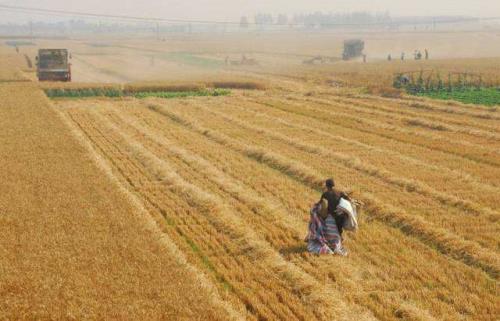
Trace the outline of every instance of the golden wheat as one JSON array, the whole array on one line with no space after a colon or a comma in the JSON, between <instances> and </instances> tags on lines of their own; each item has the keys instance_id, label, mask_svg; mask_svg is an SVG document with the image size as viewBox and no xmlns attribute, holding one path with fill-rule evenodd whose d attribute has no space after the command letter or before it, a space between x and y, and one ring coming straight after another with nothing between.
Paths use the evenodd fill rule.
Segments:
<instances>
[{"instance_id":1,"label":"golden wheat","mask_svg":"<svg viewBox=\"0 0 500 321\"><path fill-rule=\"evenodd\" d=\"M198 35L191 35L189 41L174 39L165 44L143 40L110 41L108 47L97 49L88 44L55 39L51 44L74 46L74 75L90 83L28 83L24 58L0 46L0 164L3 172L0 192L0 320L39 319L252 320L496 320L500 312L497 287L500 270L499 242L500 144L500 116L496 108L408 96L390 87L394 73L425 69L482 73L485 83L496 84L499 75L498 58L394 62L372 61L366 64L352 62L318 66L301 66L304 57L341 50L341 36L308 36L283 33L277 43L272 35L227 35L223 41L207 34L201 49ZM359 233L344 235L349 257L317 256L308 253L304 242L310 205L318 200L325 177L331 177L362 204ZM229 96L174 99L98 98L49 100L42 92L48 89L114 89L131 96L138 92L202 90L208 88L233 88ZM224 57L243 50L253 51L261 66L233 67L224 65ZM371 50L386 50L375 37L369 35ZM298 37L308 44L296 52L290 52ZM413 40L421 36L404 34Z\"/></svg>"},{"instance_id":2,"label":"golden wheat","mask_svg":"<svg viewBox=\"0 0 500 321\"><path fill-rule=\"evenodd\" d=\"M216 207L226 204L235 207L234 213L241 217L242 233L254 232L269 243L260 246L276 250L300 248L300 234L308 204L297 200L291 195L304 195L311 203L323 177L317 170L304 165L296 149L315 155L314 146L309 147L293 140L298 136L284 136L274 129L259 128L260 118L250 111L244 122L237 120L246 113L216 99L194 99L164 103L155 99L141 103L92 103L95 107L86 112L89 103L61 103L72 107L67 111L71 114L92 115L92 123L101 122L112 130L102 132L104 137L117 135L111 133L126 133L128 138L118 140L119 145L126 146L135 140L141 143L140 152L126 156L141 159L148 149L151 156L169 162L169 170L164 173L176 173L201 190L189 194L209 193L215 197ZM480 278L489 285L488 276L482 275L481 269L496 278L498 271L498 257L490 251L484 250L475 243L464 240L441 228L380 202L383 189L374 194L358 190L356 194L366 202L366 231L347 244L352 250L352 257L346 261L320 259L291 251L283 257L313 278L320 279L330 268L349 275L353 272L378 276L377 289L385 289L392 284L400 289L399 293L370 291L369 283L353 283L346 279L336 277L337 273L328 274L327 278L339 284L342 295L353 304L351 311L365 309L380 319L397 319L396 314L414 318L425 315L438 319L452 319L459 316L459 306L468 300L468 296L454 279L457 275L468 280ZM493 293L476 288L477 295L489 299L475 301L468 313L481 312L476 315L479 320L495 312ZM433 278L438 278L440 284L447 293L455 298L453 303L444 303L439 298L443 295L431 289L421 292L414 290L422 287ZM453 270L446 281L435 268L435 264L444 265ZM305 293L324 292L312 282ZM392 281L381 277L380 272L391 270ZM238 293L227 299L233 302L244 300ZM261 146L258 137L267 137L273 140ZM240 285L233 283L234 279L228 277L224 279L237 289ZM271 304L274 297L269 290L265 300ZM251 312L263 316L263 307L254 303L260 308ZM150 198L151 190L143 190L139 195ZM413 278L409 276L417 264L420 270ZM215 265L217 272L225 275L223 266ZM352 169L363 172L363 164L357 164ZM122 174L128 169L115 161ZM322 162L314 160L309 162L314 168ZM286 153L289 148L294 148L295 157ZM157 172L149 166L142 165L143 170ZM400 253L401 244L408 244L403 253ZM136 176L128 176L134 186ZM326 316L323 312L315 311L316 316ZM248 248L248 255L254 255L255 251ZM241 110L247 109L252 105L246 104ZM373 262L369 269L366 260ZM404 303L411 297L411 305ZM427 275L423 280L416 275ZM356 178L342 180L348 183ZM381 247L373 250L374 243ZM378 175L388 174L381 170ZM426 258L425 262L421 260L423 254ZM253 273L250 267L246 273ZM412 195L413 200L420 199ZM240 286L252 286L244 283ZM89 137L96 137L89 132ZM280 140L287 144L281 145Z\"/></svg>"}]
</instances>

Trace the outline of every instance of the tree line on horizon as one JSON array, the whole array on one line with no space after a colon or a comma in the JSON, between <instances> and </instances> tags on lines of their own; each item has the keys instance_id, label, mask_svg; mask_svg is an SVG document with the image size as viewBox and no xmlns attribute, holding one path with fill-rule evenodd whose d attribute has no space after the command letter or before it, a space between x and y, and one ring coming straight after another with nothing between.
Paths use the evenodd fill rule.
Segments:
<instances>
[{"instance_id":1,"label":"tree line on horizon","mask_svg":"<svg viewBox=\"0 0 500 321\"><path fill-rule=\"evenodd\" d=\"M392 20L391 16L389 12L377 13L373 13L362 11L357 12L347 13L326 13L318 12L307 14L298 14L291 16L284 14L273 15L268 13L260 13L253 16L253 21L247 16L242 16L240 19L240 28L248 28L252 23L259 26L270 25L297 25L307 27L332 28L338 25L351 25L360 24L383 23L390 23Z\"/></svg>"}]
</instances>

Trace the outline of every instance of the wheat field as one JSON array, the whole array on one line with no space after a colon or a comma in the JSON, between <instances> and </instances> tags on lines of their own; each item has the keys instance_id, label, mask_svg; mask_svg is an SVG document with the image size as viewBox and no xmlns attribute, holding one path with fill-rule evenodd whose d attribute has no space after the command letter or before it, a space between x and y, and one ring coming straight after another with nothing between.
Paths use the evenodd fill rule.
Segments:
<instances>
[{"instance_id":1,"label":"wheat field","mask_svg":"<svg viewBox=\"0 0 500 321\"><path fill-rule=\"evenodd\" d=\"M175 319L180 320L204 319L243 320L242 316L224 301L204 274L187 261L185 254L162 231L162 225L151 215L138 198L125 188L112 174L107 160L87 148L88 140L78 131L69 126L36 85L28 82L18 82L19 70L12 68L0 74L7 80L0 84L0 176L0 320L100 320L104 319L129 320ZM2 57L13 61L12 57Z\"/></svg>"},{"instance_id":2,"label":"wheat field","mask_svg":"<svg viewBox=\"0 0 500 321\"><path fill-rule=\"evenodd\" d=\"M243 92L224 97L170 101L153 99L116 102L92 101L60 102L59 106L92 143L95 149L112 163L117 176L154 211L164 216L173 240L180 246L186 246L186 238L196 244L194 264L198 264L237 307L247 310L253 318L273 320L330 319L343 313L345 318L394 320L401 319L494 319L498 312L498 197L500 189L498 123L496 112L486 119L479 116L489 111L454 106L456 113L446 113L447 107L411 101L398 103L385 99L370 97L344 97L336 95L304 96L294 93L268 95L258 92ZM348 258L319 258L306 253L303 243L308 207L317 199L324 177L333 176L365 204L362 231L349 237L345 244L352 252Z\"/></svg>"},{"instance_id":3,"label":"wheat field","mask_svg":"<svg viewBox=\"0 0 500 321\"><path fill-rule=\"evenodd\" d=\"M287 75L278 70L226 70L216 73L197 70L191 81L145 82L117 86L137 91L212 85L230 88L230 95L214 97L158 98L46 98L42 89L114 87L94 80L126 80L134 76L110 64L109 57L85 56L81 50L82 67L93 84L35 84L28 81L19 61L0 71L1 121L2 163L8 183L2 185L0 251L0 320L26 319L237 320L497 320L500 313L498 282L500 271L500 211L500 116L498 108L402 95L390 96L356 88L361 85L379 85L382 92L398 66L378 62L364 66L350 63L321 67L296 67ZM347 257L311 255L304 242L311 205L318 200L326 177L335 177L338 187L362 202L359 232L346 234ZM498 75L495 58L429 62L447 70L462 65L489 71L493 83ZM134 45L122 44L125 53ZM3 60L17 58L0 54ZM148 50L162 50L152 45Z\"/></svg>"}]
</instances>

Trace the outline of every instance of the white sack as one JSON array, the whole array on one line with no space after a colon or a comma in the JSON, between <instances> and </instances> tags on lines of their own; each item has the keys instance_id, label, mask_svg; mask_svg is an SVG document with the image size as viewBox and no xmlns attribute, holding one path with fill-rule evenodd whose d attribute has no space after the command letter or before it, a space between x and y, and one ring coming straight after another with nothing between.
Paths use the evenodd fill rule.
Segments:
<instances>
[{"instance_id":1,"label":"white sack","mask_svg":"<svg viewBox=\"0 0 500 321\"><path fill-rule=\"evenodd\" d=\"M357 214L356 207L347 200L343 198L341 198L338 206L337 207L337 212L340 214L346 214L346 221L345 219L344 224L343 228L346 230L351 231L355 231L358 229Z\"/></svg>"}]
</instances>

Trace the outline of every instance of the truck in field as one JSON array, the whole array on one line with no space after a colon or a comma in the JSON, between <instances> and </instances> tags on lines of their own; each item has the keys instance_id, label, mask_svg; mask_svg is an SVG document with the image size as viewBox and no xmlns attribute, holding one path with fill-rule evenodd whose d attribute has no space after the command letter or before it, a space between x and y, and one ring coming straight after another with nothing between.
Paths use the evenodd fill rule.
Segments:
<instances>
[{"instance_id":1,"label":"truck in field","mask_svg":"<svg viewBox=\"0 0 500 321\"><path fill-rule=\"evenodd\" d=\"M70 57L69 53L67 49L39 49L38 54L36 58L37 62L37 76L40 81L58 81L71 82L71 64L69 61Z\"/></svg>"}]
</instances>

